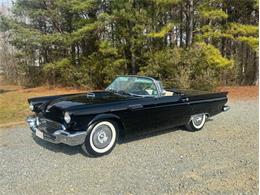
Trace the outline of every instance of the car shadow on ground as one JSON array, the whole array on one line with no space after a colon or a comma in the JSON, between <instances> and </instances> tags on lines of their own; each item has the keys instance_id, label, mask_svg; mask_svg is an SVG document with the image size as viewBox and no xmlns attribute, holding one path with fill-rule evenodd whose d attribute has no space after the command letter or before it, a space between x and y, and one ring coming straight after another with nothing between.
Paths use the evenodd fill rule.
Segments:
<instances>
[{"instance_id":1,"label":"car shadow on ground","mask_svg":"<svg viewBox=\"0 0 260 195\"><path fill-rule=\"evenodd\" d=\"M58 153L63 153L69 155L71 155L84 154L81 148L81 146L70 146L63 144L57 144L51 143L47 141L43 140L32 134L33 140L40 146L53 152Z\"/></svg>"},{"instance_id":2,"label":"car shadow on ground","mask_svg":"<svg viewBox=\"0 0 260 195\"><path fill-rule=\"evenodd\" d=\"M164 130L152 132L146 133L132 137L130 137L126 139L122 139L122 138L118 140L118 144L125 144L131 142L149 138L159 136L164 134L171 133L177 131L188 131L184 128L186 127L175 127L177 128L172 128Z\"/></svg>"},{"instance_id":3,"label":"car shadow on ground","mask_svg":"<svg viewBox=\"0 0 260 195\"><path fill-rule=\"evenodd\" d=\"M32 136L35 142L42 147L56 153L63 153L69 155L74 155L81 154L87 157L93 157L84 153L80 145L78 146L70 146L63 144L56 144L45 141L32 134ZM172 128L164 130L159 131L151 132L133 137L125 139L119 138L118 143L119 144L125 144L136 141L153 137L158 136L169 133L172 133L176 131L185 131L191 133L196 133L194 132L189 131L183 126L179 126L181 127ZM208 117L207 122L210 122L214 120L210 118L209 118Z\"/></svg>"}]
</instances>

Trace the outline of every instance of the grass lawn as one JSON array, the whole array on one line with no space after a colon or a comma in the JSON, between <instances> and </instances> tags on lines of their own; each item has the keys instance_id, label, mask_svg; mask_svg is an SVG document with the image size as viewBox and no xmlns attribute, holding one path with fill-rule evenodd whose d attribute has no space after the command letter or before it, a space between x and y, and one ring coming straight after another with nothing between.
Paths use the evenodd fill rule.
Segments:
<instances>
[{"instance_id":1,"label":"grass lawn","mask_svg":"<svg viewBox=\"0 0 260 195\"><path fill-rule=\"evenodd\" d=\"M40 96L56 95L61 94L76 93L81 91L72 89L56 88L40 87L36 88L24 89L18 86L0 84L0 125L3 124L13 123L23 121L25 120L27 116L31 114L27 100L28 98Z\"/></svg>"}]
</instances>

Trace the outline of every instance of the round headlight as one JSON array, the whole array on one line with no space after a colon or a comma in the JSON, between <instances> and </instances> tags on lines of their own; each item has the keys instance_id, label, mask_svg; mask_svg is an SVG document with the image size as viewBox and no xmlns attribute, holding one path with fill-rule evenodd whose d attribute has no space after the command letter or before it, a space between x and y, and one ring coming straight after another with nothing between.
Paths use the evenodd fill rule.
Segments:
<instances>
[{"instance_id":1,"label":"round headlight","mask_svg":"<svg viewBox=\"0 0 260 195\"><path fill-rule=\"evenodd\" d=\"M31 102L29 105L30 110L33 111L34 110L34 106Z\"/></svg>"},{"instance_id":2,"label":"round headlight","mask_svg":"<svg viewBox=\"0 0 260 195\"><path fill-rule=\"evenodd\" d=\"M71 118L68 112L65 112L64 115L64 119L66 123L70 123L71 119Z\"/></svg>"}]
</instances>

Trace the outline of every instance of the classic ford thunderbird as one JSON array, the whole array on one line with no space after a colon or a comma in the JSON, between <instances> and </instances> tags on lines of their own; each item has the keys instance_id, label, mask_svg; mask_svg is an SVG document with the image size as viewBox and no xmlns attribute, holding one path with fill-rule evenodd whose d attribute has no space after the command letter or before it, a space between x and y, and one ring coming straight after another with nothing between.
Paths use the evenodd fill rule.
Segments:
<instances>
[{"instance_id":1,"label":"classic ford thunderbird","mask_svg":"<svg viewBox=\"0 0 260 195\"><path fill-rule=\"evenodd\" d=\"M228 110L229 106L225 105L227 102L227 92L221 92L215 93L199 91L177 90L165 90L161 82L151 77L135 76L118 76L104 91L90 92L74 94L39 97L28 99L30 109L36 114L27 118L27 121L31 129L33 134L42 139L54 143L63 143L72 146L81 145L84 152L93 156L101 156L110 153L116 144L119 137L123 139L149 132L172 128L178 126L184 126L190 131L197 131L203 128L207 118Z\"/></svg>"}]
</instances>

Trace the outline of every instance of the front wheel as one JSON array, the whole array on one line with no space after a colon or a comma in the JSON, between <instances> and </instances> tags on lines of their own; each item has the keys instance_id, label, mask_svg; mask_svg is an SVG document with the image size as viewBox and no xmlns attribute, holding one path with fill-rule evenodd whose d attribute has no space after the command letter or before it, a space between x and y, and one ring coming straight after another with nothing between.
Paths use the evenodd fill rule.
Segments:
<instances>
[{"instance_id":1,"label":"front wheel","mask_svg":"<svg viewBox=\"0 0 260 195\"><path fill-rule=\"evenodd\" d=\"M88 155L97 157L100 156L110 153L116 144L118 136L118 130L117 125L115 122L109 121L100 121L92 128L86 137L85 141L82 146L83 151Z\"/></svg>"},{"instance_id":2,"label":"front wheel","mask_svg":"<svg viewBox=\"0 0 260 195\"><path fill-rule=\"evenodd\" d=\"M198 131L202 129L206 121L206 114L202 113L203 114L198 114L191 116L191 118L188 124L186 124L186 128L190 131Z\"/></svg>"}]
</instances>

